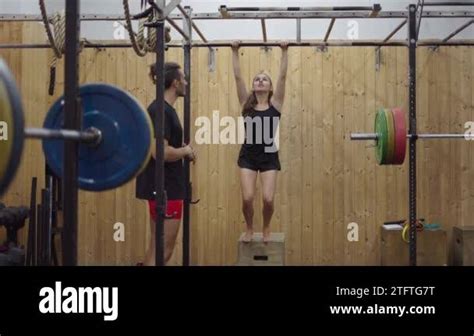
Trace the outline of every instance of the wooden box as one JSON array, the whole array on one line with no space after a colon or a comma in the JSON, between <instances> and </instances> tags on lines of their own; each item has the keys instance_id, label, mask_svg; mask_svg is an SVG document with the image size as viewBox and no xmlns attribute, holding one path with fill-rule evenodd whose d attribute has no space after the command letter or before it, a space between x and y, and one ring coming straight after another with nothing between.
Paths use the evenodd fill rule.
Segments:
<instances>
[{"instance_id":1,"label":"wooden box","mask_svg":"<svg viewBox=\"0 0 474 336\"><path fill-rule=\"evenodd\" d=\"M252 242L244 242L243 240L244 234L241 235L238 242L238 259L237 266L284 266L285 262L285 237L283 233L271 233L270 241L266 243L263 242L262 233L254 233Z\"/></svg>"},{"instance_id":2,"label":"wooden box","mask_svg":"<svg viewBox=\"0 0 474 336\"><path fill-rule=\"evenodd\" d=\"M424 230L417 233L417 266L446 266L448 261L447 238L446 230L439 229L437 230ZM381 262L382 266L409 266L409 244L402 240L402 230L389 230L382 225L381 232Z\"/></svg>"},{"instance_id":3,"label":"wooden box","mask_svg":"<svg viewBox=\"0 0 474 336\"><path fill-rule=\"evenodd\" d=\"M454 254L454 266L474 266L474 226L467 226L461 227L457 226L453 228Z\"/></svg>"}]
</instances>

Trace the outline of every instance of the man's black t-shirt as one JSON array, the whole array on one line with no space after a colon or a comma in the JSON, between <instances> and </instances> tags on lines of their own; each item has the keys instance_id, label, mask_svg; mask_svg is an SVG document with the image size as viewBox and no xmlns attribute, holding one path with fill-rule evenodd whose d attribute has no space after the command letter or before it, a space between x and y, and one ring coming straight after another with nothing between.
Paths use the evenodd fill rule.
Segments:
<instances>
[{"instance_id":1,"label":"man's black t-shirt","mask_svg":"<svg viewBox=\"0 0 474 336\"><path fill-rule=\"evenodd\" d=\"M164 177L164 184L168 200L180 200L184 199L185 188L184 181L184 174L183 159L173 162L165 162ZM165 114L164 137L170 146L176 148L181 148L183 144L183 130L179 119L175 109L165 101ZM137 177L136 186L136 197L140 199L153 200L156 198L155 191L155 170L156 162L154 158L151 158L144 171ZM148 108L148 112L154 124L155 124L157 104L155 100Z\"/></svg>"}]
</instances>

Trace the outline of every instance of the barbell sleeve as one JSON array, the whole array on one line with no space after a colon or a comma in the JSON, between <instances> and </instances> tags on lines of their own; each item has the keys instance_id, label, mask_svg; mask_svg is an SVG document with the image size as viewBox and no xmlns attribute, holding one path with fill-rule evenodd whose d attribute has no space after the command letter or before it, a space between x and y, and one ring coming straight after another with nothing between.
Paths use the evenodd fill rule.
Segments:
<instances>
[{"instance_id":1,"label":"barbell sleeve","mask_svg":"<svg viewBox=\"0 0 474 336\"><path fill-rule=\"evenodd\" d=\"M377 140L378 138L377 134L373 133L352 133L351 136L351 140Z\"/></svg>"},{"instance_id":2,"label":"barbell sleeve","mask_svg":"<svg viewBox=\"0 0 474 336\"><path fill-rule=\"evenodd\" d=\"M419 139L474 139L474 134L451 134L445 133L447 134L419 134L415 135L407 134L407 138L417 137ZM377 140L378 138L377 133L351 133L351 140L361 141L362 140Z\"/></svg>"},{"instance_id":3,"label":"barbell sleeve","mask_svg":"<svg viewBox=\"0 0 474 336\"><path fill-rule=\"evenodd\" d=\"M82 143L99 143L101 140L101 131L95 128L90 128L84 131L70 130L62 129L62 130L39 128L26 128L24 131L25 137L29 138L46 139L58 139L73 140L78 141Z\"/></svg>"},{"instance_id":4,"label":"barbell sleeve","mask_svg":"<svg viewBox=\"0 0 474 336\"><path fill-rule=\"evenodd\" d=\"M423 139L462 139L473 138L474 140L474 136L473 135L463 134L418 134L417 137ZM412 137L409 135L407 135L407 138Z\"/></svg>"}]
</instances>

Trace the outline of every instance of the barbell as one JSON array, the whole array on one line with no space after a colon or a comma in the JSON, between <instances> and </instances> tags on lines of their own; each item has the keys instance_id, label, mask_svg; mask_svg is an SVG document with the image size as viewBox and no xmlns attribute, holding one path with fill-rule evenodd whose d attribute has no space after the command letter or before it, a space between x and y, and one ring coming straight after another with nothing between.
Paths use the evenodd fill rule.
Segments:
<instances>
[{"instance_id":1,"label":"barbell","mask_svg":"<svg viewBox=\"0 0 474 336\"><path fill-rule=\"evenodd\" d=\"M64 117L64 97L59 98L53 105L48 112L42 128L24 128L24 113L20 94L13 76L5 62L0 59L0 196L5 192L14 178L22 157L24 141L25 138L43 139L42 147L47 163L53 172L59 177L63 176L64 140L79 141L78 164L78 188L90 191L103 191L118 187L128 182L144 169L150 158L154 132L150 116L137 99L127 92L115 86L99 83L92 83L81 86L78 92L83 112L82 131L63 129Z\"/></svg>"},{"instance_id":2,"label":"barbell","mask_svg":"<svg viewBox=\"0 0 474 336\"><path fill-rule=\"evenodd\" d=\"M376 144L375 148L376 154L376 159L379 165L400 165L404 163L406 152L407 139L413 138L420 139L459 139L474 140L474 135L468 132L464 134L408 134L405 119L405 112L400 108L396 108L390 109L386 108L380 108L377 112L375 116L374 133L351 133L350 140L375 140Z\"/></svg>"}]
</instances>

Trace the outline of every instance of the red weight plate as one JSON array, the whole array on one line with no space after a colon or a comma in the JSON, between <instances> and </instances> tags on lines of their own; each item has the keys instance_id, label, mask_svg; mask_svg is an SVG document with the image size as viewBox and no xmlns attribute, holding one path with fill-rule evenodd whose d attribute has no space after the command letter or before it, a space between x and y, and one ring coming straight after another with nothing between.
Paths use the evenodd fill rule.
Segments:
<instances>
[{"instance_id":1,"label":"red weight plate","mask_svg":"<svg viewBox=\"0 0 474 336\"><path fill-rule=\"evenodd\" d=\"M406 153L407 137L407 132L405 119L405 115L404 111L400 108L393 108L392 110L394 122L395 134L395 150L393 162L394 165L403 165Z\"/></svg>"}]
</instances>

